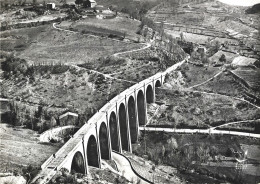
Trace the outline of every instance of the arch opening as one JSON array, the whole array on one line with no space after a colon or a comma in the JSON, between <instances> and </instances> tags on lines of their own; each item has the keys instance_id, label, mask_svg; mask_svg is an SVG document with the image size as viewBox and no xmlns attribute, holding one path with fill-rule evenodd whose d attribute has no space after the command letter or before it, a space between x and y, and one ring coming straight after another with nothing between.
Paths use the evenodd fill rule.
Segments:
<instances>
[{"instance_id":1,"label":"arch opening","mask_svg":"<svg viewBox=\"0 0 260 184\"><path fill-rule=\"evenodd\" d=\"M99 140L100 144L101 158L104 159L108 160L110 159L109 148L109 143L107 131L107 127L105 123L103 122L102 121L99 131Z\"/></svg>"},{"instance_id":2,"label":"arch opening","mask_svg":"<svg viewBox=\"0 0 260 184\"><path fill-rule=\"evenodd\" d=\"M148 85L147 89L146 90L146 99L147 103L154 103L154 94L153 89L151 85Z\"/></svg>"},{"instance_id":3,"label":"arch opening","mask_svg":"<svg viewBox=\"0 0 260 184\"><path fill-rule=\"evenodd\" d=\"M98 151L97 142L94 136L92 134L89 138L87 146L87 155L88 165L91 166L100 168L99 167L99 162Z\"/></svg>"},{"instance_id":4,"label":"arch opening","mask_svg":"<svg viewBox=\"0 0 260 184\"><path fill-rule=\"evenodd\" d=\"M138 115L139 125L145 125L145 117L146 119L145 111L146 113L145 108L145 102L144 95L141 89L138 93L137 98L137 103Z\"/></svg>"},{"instance_id":5,"label":"arch opening","mask_svg":"<svg viewBox=\"0 0 260 184\"><path fill-rule=\"evenodd\" d=\"M128 101L128 110L129 124L130 128L131 142L134 143L137 141L138 132L137 128L136 113L135 101L133 97L134 96L131 96Z\"/></svg>"},{"instance_id":6,"label":"arch opening","mask_svg":"<svg viewBox=\"0 0 260 184\"><path fill-rule=\"evenodd\" d=\"M80 173L85 174L85 167L83 155L82 156L81 152L77 151L74 155L71 166L71 173Z\"/></svg>"},{"instance_id":7,"label":"arch opening","mask_svg":"<svg viewBox=\"0 0 260 184\"><path fill-rule=\"evenodd\" d=\"M127 124L127 120L125 105L122 103L119 108L119 117L120 131L121 139L122 149L128 151L129 151L128 144L128 135Z\"/></svg>"},{"instance_id":8,"label":"arch opening","mask_svg":"<svg viewBox=\"0 0 260 184\"><path fill-rule=\"evenodd\" d=\"M155 84L155 87L161 87L161 83L158 79Z\"/></svg>"},{"instance_id":9,"label":"arch opening","mask_svg":"<svg viewBox=\"0 0 260 184\"><path fill-rule=\"evenodd\" d=\"M115 112L112 112L109 119L109 124L110 134L111 142L112 150L119 151L119 147L118 132L117 123L116 116Z\"/></svg>"}]
</instances>

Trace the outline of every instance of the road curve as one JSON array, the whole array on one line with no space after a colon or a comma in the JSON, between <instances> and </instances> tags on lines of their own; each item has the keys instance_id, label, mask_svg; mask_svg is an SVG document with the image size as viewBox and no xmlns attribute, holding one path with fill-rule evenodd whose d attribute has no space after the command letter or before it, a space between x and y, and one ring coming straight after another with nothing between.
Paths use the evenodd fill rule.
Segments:
<instances>
[{"instance_id":1,"label":"road curve","mask_svg":"<svg viewBox=\"0 0 260 184\"><path fill-rule=\"evenodd\" d=\"M113 54L113 56L118 57L118 55L123 54L134 52L135 52L147 49L147 48L151 47L151 44L152 42L148 43L141 43L139 44L144 44L145 46L141 48L128 51L121 52Z\"/></svg>"},{"instance_id":2,"label":"road curve","mask_svg":"<svg viewBox=\"0 0 260 184\"><path fill-rule=\"evenodd\" d=\"M148 182L148 180L146 181L142 178L135 173L137 173L133 168L130 161L127 158L120 154L113 151L112 153L112 157L113 159L116 163L119 170L122 174L123 178L124 177L133 183L148 184L153 182Z\"/></svg>"},{"instance_id":3,"label":"road curve","mask_svg":"<svg viewBox=\"0 0 260 184\"><path fill-rule=\"evenodd\" d=\"M141 126L143 127L139 127L139 130L144 131L152 131L163 132L178 133L182 133L191 134L195 133L208 134L217 134L224 135L222 134L229 135L243 136L255 138L260 138L260 134L247 133L243 132L231 131L220 130L210 129L181 129L169 128L151 127L145 127Z\"/></svg>"},{"instance_id":4,"label":"road curve","mask_svg":"<svg viewBox=\"0 0 260 184\"><path fill-rule=\"evenodd\" d=\"M58 132L64 131L62 130L77 128L76 126L72 125L68 125L66 126L58 127L50 129L44 132L40 135L39 140L41 142L51 142L49 141L60 133Z\"/></svg>"},{"instance_id":5,"label":"road curve","mask_svg":"<svg viewBox=\"0 0 260 184\"><path fill-rule=\"evenodd\" d=\"M255 119L257 120L245 120L241 121L231 122L220 125L213 127L210 128L211 130L225 126L230 125L237 124L248 123L252 123L256 122L260 123L260 119Z\"/></svg>"}]
</instances>

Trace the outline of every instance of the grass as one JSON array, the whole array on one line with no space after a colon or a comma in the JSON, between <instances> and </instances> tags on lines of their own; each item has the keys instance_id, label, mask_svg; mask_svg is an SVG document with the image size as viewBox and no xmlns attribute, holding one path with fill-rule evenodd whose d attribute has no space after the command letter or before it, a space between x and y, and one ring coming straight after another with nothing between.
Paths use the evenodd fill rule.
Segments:
<instances>
[{"instance_id":1,"label":"grass","mask_svg":"<svg viewBox=\"0 0 260 184\"><path fill-rule=\"evenodd\" d=\"M77 64L87 62L93 62L98 58L114 54L115 53L138 48L141 46L138 44L130 43L126 43L112 40L104 38L99 38L87 36L81 34L71 33L50 29L38 35L37 39L28 47L22 52L17 56L28 60L30 64L43 64L72 63Z\"/></svg>"},{"instance_id":2,"label":"grass","mask_svg":"<svg viewBox=\"0 0 260 184\"><path fill-rule=\"evenodd\" d=\"M1 45L1 50L12 52L13 51L21 52L22 51L29 47L41 34L49 29L50 29L50 25L42 25L44 26L32 27L33 28L16 29L5 31L0 33Z\"/></svg>"},{"instance_id":3,"label":"grass","mask_svg":"<svg viewBox=\"0 0 260 184\"><path fill-rule=\"evenodd\" d=\"M87 32L96 34L98 33L102 35L107 35L112 34L116 35L120 37L124 37L124 36L128 39L137 41L139 36L136 33L139 29L140 22L130 19L123 17L117 16L116 18L112 19L106 19L88 18L75 22L70 25L69 26L70 27L81 32ZM61 24L61 26L65 25L64 28L68 28L68 24L67 25L66 22Z\"/></svg>"},{"instance_id":4,"label":"grass","mask_svg":"<svg viewBox=\"0 0 260 184\"><path fill-rule=\"evenodd\" d=\"M93 62L97 59L101 57L108 56L118 52L139 48L142 45L131 43L127 43L104 38L99 38L86 36L86 35L70 33L56 30L49 25L32 28L26 28L17 30L5 31L1 33L1 50L11 52L16 51L18 52L17 57L23 58L29 61L30 64L46 64L71 63L75 63ZM82 42L78 42L79 39Z\"/></svg>"},{"instance_id":5,"label":"grass","mask_svg":"<svg viewBox=\"0 0 260 184\"><path fill-rule=\"evenodd\" d=\"M41 165L50 155L54 153L59 149L60 145L56 144L48 145L38 144L37 136L38 136L37 132L28 129L16 128L9 127L5 124L0 124L0 129L1 147L2 145L1 152L1 156L0 163L1 165L0 172L5 172L9 171L22 169L22 166L33 165L31 166L37 167Z\"/></svg>"}]
</instances>

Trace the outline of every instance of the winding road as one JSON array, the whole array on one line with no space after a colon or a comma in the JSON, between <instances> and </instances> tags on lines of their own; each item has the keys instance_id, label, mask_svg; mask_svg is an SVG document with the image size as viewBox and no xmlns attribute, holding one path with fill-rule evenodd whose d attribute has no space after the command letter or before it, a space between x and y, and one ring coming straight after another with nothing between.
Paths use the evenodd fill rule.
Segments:
<instances>
[{"instance_id":1,"label":"winding road","mask_svg":"<svg viewBox=\"0 0 260 184\"><path fill-rule=\"evenodd\" d=\"M115 161L118 168L122 175L123 176L127 179L133 183L147 184L150 182L147 182L138 176L134 171L129 160L127 159L122 155L115 152L112 152L112 157L114 161Z\"/></svg>"},{"instance_id":2,"label":"winding road","mask_svg":"<svg viewBox=\"0 0 260 184\"><path fill-rule=\"evenodd\" d=\"M247 120L241 121L231 122L221 125L209 128L212 130L214 130L214 129L226 126L236 124L248 123L252 123L256 122L260 123L260 119L255 119L257 120Z\"/></svg>"}]
</instances>

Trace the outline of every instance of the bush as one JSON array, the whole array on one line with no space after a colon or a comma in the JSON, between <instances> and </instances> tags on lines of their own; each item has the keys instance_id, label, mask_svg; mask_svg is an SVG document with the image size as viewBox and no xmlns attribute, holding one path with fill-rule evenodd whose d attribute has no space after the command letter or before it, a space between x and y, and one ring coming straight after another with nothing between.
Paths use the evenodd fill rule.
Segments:
<instances>
[{"instance_id":1,"label":"bush","mask_svg":"<svg viewBox=\"0 0 260 184\"><path fill-rule=\"evenodd\" d=\"M51 73L54 74L58 74L66 72L69 68L69 66L65 65L56 65L52 66L52 68Z\"/></svg>"},{"instance_id":2,"label":"bush","mask_svg":"<svg viewBox=\"0 0 260 184\"><path fill-rule=\"evenodd\" d=\"M22 177L23 175L25 179L26 177L27 183L31 183L29 182L38 174L39 170L39 168L31 166L31 165L28 166L22 169Z\"/></svg>"}]
</instances>

